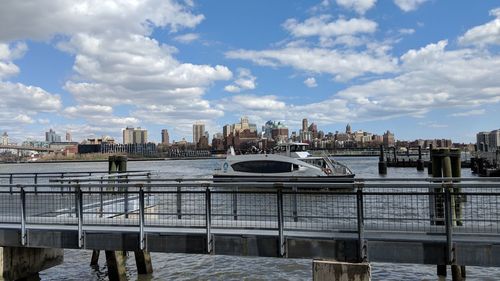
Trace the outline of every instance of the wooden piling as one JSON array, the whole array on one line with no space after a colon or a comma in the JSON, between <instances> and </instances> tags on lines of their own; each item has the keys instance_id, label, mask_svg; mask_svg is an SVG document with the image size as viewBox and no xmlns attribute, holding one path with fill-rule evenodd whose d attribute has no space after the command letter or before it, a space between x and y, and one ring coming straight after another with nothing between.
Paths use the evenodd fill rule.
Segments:
<instances>
[{"instance_id":1,"label":"wooden piling","mask_svg":"<svg viewBox=\"0 0 500 281\"><path fill-rule=\"evenodd\" d=\"M431 143L429 146L429 160L427 168L428 170L428 175L432 175L433 174L432 171L432 164L433 166L432 160L432 156L433 146Z\"/></svg>"},{"instance_id":2,"label":"wooden piling","mask_svg":"<svg viewBox=\"0 0 500 281\"><path fill-rule=\"evenodd\" d=\"M383 145L380 145L380 155L379 159L378 168L379 174L384 175L388 174L387 173L387 163L384 156L384 149Z\"/></svg>"},{"instance_id":3,"label":"wooden piling","mask_svg":"<svg viewBox=\"0 0 500 281\"><path fill-rule=\"evenodd\" d=\"M90 266L97 266L98 264L98 263L100 252L99 250L93 250L92 256L91 259Z\"/></svg>"},{"instance_id":4,"label":"wooden piling","mask_svg":"<svg viewBox=\"0 0 500 281\"><path fill-rule=\"evenodd\" d=\"M108 277L110 281L125 281L127 280L125 263L125 258L122 253L121 251L105 251L107 267L108 269Z\"/></svg>"},{"instance_id":5,"label":"wooden piling","mask_svg":"<svg viewBox=\"0 0 500 281\"><path fill-rule=\"evenodd\" d=\"M151 274L153 271L150 253L148 251L142 250L136 250L134 252L136 263L138 274Z\"/></svg>"},{"instance_id":6,"label":"wooden piling","mask_svg":"<svg viewBox=\"0 0 500 281\"><path fill-rule=\"evenodd\" d=\"M422 158L422 148L420 145L418 148L418 154L417 167L417 171L424 171L424 162Z\"/></svg>"}]
</instances>

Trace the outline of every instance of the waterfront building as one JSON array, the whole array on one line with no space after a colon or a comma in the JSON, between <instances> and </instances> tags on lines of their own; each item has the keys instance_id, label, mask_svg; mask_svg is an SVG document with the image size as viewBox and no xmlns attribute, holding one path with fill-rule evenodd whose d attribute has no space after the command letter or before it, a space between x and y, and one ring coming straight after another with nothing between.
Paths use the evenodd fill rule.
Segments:
<instances>
[{"instance_id":1,"label":"waterfront building","mask_svg":"<svg viewBox=\"0 0 500 281\"><path fill-rule=\"evenodd\" d=\"M311 132L311 139L317 139L318 137L318 132L317 125L314 123L310 123L312 124L308 127L308 131Z\"/></svg>"},{"instance_id":2,"label":"waterfront building","mask_svg":"<svg viewBox=\"0 0 500 281\"><path fill-rule=\"evenodd\" d=\"M205 124L201 122L195 122L197 123L193 124L193 143L196 144L197 144L201 137L204 135L205 131Z\"/></svg>"},{"instance_id":3,"label":"waterfront building","mask_svg":"<svg viewBox=\"0 0 500 281\"><path fill-rule=\"evenodd\" d=\"M72 136L70 131L66 131L66 133L65 138L66 142L72 142Z\"/></svg>"},{"instance_id":4,"label":"waterfront building","mask_svg":"<svg viewBox=\"0 0 500 281\"><path fill-rule=\"evenodd\" d=\"M386 133L383 134L383 145L386 147L394 147L395 143L395 139L394 134L387 130Z\"/></svg>"},{"instance_id":5,"label":"waterfront building","mask_svg":"<svg viewBox=\"0 0 500 281\"><path fill-rule=\"evenodd\" d=\"M223 126L223 136L224 138L229 136L229 135L231 132L231 125L227 124Z\"/></svg>"},{"instance_id":6,"label":"waterfront building","mask_svg":"<svg viewBox=\"0 0 500 281\"><path fill-rule=\"evenodd\" d=\"M271 133L272 129L274 126L274 122L272 120L268 120L262 128L263 138L267 139L271 139Z\"/></svg>"},{"instance_id":7,"label":"waterfront building","mask_svg":"<svg viewBox=\"0 0 500 281\"><path fill-rule=\"evenodd\" d=\"M9 143L9 138L7 132L4 132L2 136L2 145L8 145Z\"/></svg>"},{"instance_id":8,"label":"waterfront building","mask_svg":"<svg viewBox=\"0 0 500 281\"><path fill-rule=\"evenodd\" d=\"M498 150L500 150L500 129L496 130L494 130L489 133L489 147L490 151L495 152Z\"/></svg>"},{"instance_id":9,"label":"waterfront building","mask_svg":"<svg viewBox=\"0 0 500 281\"><path fill-rule=\"evenodd\" d=\"M489 132L478 132L476 136L476 143L478 151L487 152L489 147Z\"/></svg>"},{"instance_id":10,"label":"waterfront building","mask_svg":"<svg viewBox=\"0 0 500 281\"><path fill-rule=\"evenodd\" d=\"M141 127L136 128L132 127L128 127L122 131L123 135L123 144L144 144L148 142L147 137L148 139L148 133L146 129L141 129Z\"/></svg>"},{"instance_id":11,"label":"waterfront building","mask_svg":"<svg viewBox=\"0 0 500 281\"><path fill-rule=\"evenodd\" d=\"M167 129L162 129L161 134L162 141L160 142L164 145L168 145L170 144L169 137L169 133Z\"/></svg>"},{"instance_id":12,"label":"waterfront building","mask_svg":"<svg viewBox=\"0 0 500 281\"><path fill-rule=\"evenodd\" d=\"M49 131L45 133L46 138L46 142L50 143L55 142L61 142L61 136L56 134L56 132L54 130L50 129Z\"/></svg>"}]
</instances>

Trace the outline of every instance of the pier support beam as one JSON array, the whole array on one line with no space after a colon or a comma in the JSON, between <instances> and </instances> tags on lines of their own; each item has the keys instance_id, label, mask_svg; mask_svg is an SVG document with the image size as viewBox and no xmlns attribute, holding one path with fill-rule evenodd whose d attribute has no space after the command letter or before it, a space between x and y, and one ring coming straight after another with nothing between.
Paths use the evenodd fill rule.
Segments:
<instances>
[{"instance_id":1,"label":"pier support beam","mask_svg":"<svg viewBox=\"0 0 500 281\"><path fill-rule=\"evenodd\" d=\"M332 261L313 260L313 281L367 281L371 280L371 269L370 264L366 263L351 263Z\"/></svg>"},{"instance_id":2,"label":"pier support beam","mask_svg":"<svg viewBox=\"0 0 500 281\"><path fill-rule=\"evenodd\" d=\"M153 271L150 253L148 251L142 250L137 250L135 251L134 251L136 263L138 274L151 274Z\"/></svg>"},{"instance_id":3,"label":"pier support beam","mask_svg":"<svg viewBox=\"0 0 500 281\"><path fill-rule=\"evenodd\" d=\"M23 248L25 247L0 247L0 280L35 280L39 272L63 263L63 250L61 249Z\"/></svg>"},{"instance_id":4,"label":"pier support beam","mask_svg":"<svg viewBox=\"0 0 500 281\"><path fill-rule=\"evenodd\" d=\"M127 280L125 263L125 257L127 256L124 256L122 251L105 251L107 267L108 267L108 277L110 281L125 281Z\"/></svg>"}]
</instances>

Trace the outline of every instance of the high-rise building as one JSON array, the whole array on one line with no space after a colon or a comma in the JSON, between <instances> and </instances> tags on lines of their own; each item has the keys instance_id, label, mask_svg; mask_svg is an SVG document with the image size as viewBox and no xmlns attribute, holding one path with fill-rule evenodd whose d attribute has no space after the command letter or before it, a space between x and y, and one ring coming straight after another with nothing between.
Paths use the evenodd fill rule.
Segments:
<instances>
[{"instance_id":1,"label":"high-rise building","mask_svg":"<svg viewBox=\"0 0 500 281\"><path fill-rule=\"evenodd\" d=\"M489 133L489 143L490 151L495 152L498 150L500 150L500 129L498 130L494 130Z\"/></svg>"},{"instance_id":2,"label":"high-rise building","mask_svg":"<svg viewBox=\"0 0 500 281\"><path fill-rule=\"evenodd\" d=\"M66 135L65 136L66 142L72 142L72 136L70 131L66 131Z\"/></svg>"},{"instance_id":3,"label":"high-rise building","mask_svg":"<svg viewBox=\"0 0 500 281\"><path fill-rule=\"evenodd\" d=\"M148 142L147 137L148 139L148 133L146 129L141 129L141 127L135 128L132 127L128 127L122 131L123 135L123 144L144 144Z\"/></svg>"},{"instance_id":4,"label":"high-rise building","mask_svg":"<svg viewBox=\"0 0 500 281\"><path fill-rule=\"evenodd\" d=\"M352 132L351 125L348 123L346 127L346 134L351 134Z\"/></svg>"},{"instance_id":5,"label":"high-rise building","mask_svg":"<svg viewBox=\"0 0 500 281\"><path fill-rule=\"evenodd\" d=\"M303 132L307 132L308 130L308 121L305 117L302 121L302 130Z\"/></svg>"},{"instance_id":6,"label":"high-rise building","mask_svg":"<svg viewBox=\"0 0 500 281\"><path fill-rule=\"evenodd\" d=\"M49 132L47 132L45 133L46 137L46 142L50 143L57 142L61 142L61 136L56 134L56 132L54 130L50 129Z\"/></svg>"},{"instance_id":7,"label":"high-rise building","mask_svg":"<svg viewBox=\"0 0 500 281\"><path fill-rule=\"evenodd\" d=\"M161 137L162 139L161 143L165 145L169 145L170 144L169 139L169 134L167 129L162 129L161 133Z\"/></svg>"},{"instance_id":8,"label":"high-rise building","mask_svg":"<svg viewBox=\"0 0 500 281\"><path fill-rule=\"evenodd\" d=\"M8 145L9 143L9 138L7 132L4 132L2 136L2 145Z\"/></svg>"},{"instance_id":9,"label":"high-rise building","mask_svg":"<svg viewBox=\"0 0 500 281\"><path fill-rule=\"evenodd\" d=\"M387 130L386 133L383 134L383 145L386 147L394 147L395 143L395 141L394 134Z\"/></svg>"},{"instance_id":10,"label":"high-rise building","mask_svg":"<svg viewBox=\"0 0 500 281\"><path fill-rule=\"evenodd\" d=\"M196 144L197 144L201 137L202 136L204 135L205 131L205 124L201 122L195 122L197 123L193 124L193 143Z\"/></svg>"}]
</instances>

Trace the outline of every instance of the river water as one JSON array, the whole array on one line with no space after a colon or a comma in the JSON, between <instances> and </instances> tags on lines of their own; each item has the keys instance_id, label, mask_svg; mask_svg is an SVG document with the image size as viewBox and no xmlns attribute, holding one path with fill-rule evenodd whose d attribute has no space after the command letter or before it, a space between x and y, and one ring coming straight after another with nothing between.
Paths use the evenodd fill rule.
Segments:
<instances>
[{"instance_id":1,"label":"river water","mask_svg":"<svg viewBox=\"0 0 500 281\"><path fill-rule=\"evenodd\" d=\"M312 261L305 259L289 259L199 255L152 253L152 257L154 272L151 276L139 276L136 271L133 253L127 260L127 273L130 280L304 280L312 280ZM44 271L40 274L41 280L107 280L106 263L102 252L98 268L89 267L91 251L83 250L65 250L65 262L61 265ZM129 161L128 170L152 170L160 177L210 177L214 169L220 166L222 160L204 160L141 161ZM435 266L402 264L372 263L372 280L438 280ZM0 173L17 172L36 172L107 171L107 162L84 162L82 163L44 163L16 164L0 164ZM377 170L378 157L336 157L337 160L347 165L356 173L356 177L375 178L379 177ZM467 267L468 280L500 280L500 269L479 267ZM388 177L427 177L427 172L417 172L415 168L388 168ZM467 177L472 176L469 169L463 169L462 176Z\"/></svg>"}]
</instances>

